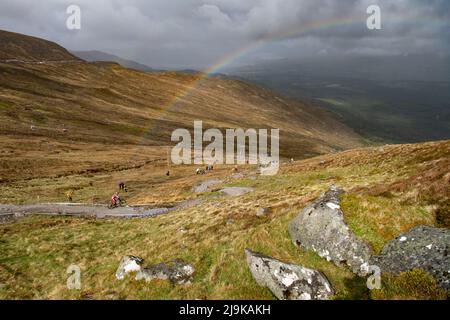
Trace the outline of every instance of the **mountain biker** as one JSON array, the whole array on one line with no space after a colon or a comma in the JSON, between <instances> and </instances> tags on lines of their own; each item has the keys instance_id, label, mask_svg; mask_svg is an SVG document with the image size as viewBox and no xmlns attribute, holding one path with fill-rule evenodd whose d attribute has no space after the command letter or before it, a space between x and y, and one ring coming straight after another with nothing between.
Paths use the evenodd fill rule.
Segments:
<instances>
[{"instance_id":1,"label":"mountain biker","mask_svg":"<svg viewBox=\"0 0 450 320\"><path fill-rule=\"evenodd\" d=\"M120 198L118 193L116 192L112 195L111 200L111 204L113 207L118 205Z\"/></svg>"}]
</instances>

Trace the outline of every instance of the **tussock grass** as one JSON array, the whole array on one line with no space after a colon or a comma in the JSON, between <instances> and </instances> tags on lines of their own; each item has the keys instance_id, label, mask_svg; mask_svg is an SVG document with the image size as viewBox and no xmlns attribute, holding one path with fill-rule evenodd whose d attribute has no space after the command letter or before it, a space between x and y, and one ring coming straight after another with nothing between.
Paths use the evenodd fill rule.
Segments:
<instances>
[{"instance_id":1,"label":"tussock grass","mask_svg":"<svg viewBox=\"0 0 450 320\"><path fill-rule=\"evenodd\" d=\"M386 275L382 276L382 281L383 285L381 289L371 291L371 298L379 300L403 300L407 299L428 300L446 300L450 298L449 294L438 288L435 280L425 272L417 269L401 273L398 275Z\"/></svg>"}]
</instances>

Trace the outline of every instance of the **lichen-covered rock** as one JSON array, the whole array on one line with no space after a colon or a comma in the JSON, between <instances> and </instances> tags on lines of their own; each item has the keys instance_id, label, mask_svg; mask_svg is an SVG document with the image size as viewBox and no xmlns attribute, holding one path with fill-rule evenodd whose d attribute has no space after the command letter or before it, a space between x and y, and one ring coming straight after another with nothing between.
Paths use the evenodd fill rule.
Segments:
<instances>
[{"instance_id":1,"label":"lichen-covered rock","mask_svg":"<svg viewBox=\"0 0 450 320\"><path fill-rule=\"evenodd\" d=\"M125 275L130 272L139 272L143 263L143 259L133 256L129 256L127 255L122 258L118 268L116 272L116 278L120 280L124 279Z\"/></svg>"},{"instance_id":2,"label":"lichen-covered rock","mask_svg":"<svg viewBox=\"0 0 450 320\"><path fill-rule=\"evenodd\" d=\"M136 280L146 279L146 281L150 281L154 279L167 280L174 284L184 284L189 283L191 279L194 272L193 266L179 259L176 259L169 263L162 263L147 267L142 269L138 272L136 276Z\"/></svg>"},{"instance_id":3,"label":"lichen-covered rock","mask_svg":"<svg viewBox=\"0 0 450 320\"><path fill-rule=\"evenodd\" d=\"M175 259L169 263L162 263L146 267L142 267L144 260L138 257L132 256L124 256L122 259L116 272L116 279L123 280L126 274L132 272L136 273L135 279L138 280L144 279L148 281L155 279L168 280L175 284L189 283L194 272L193 266L179 259Z\"/></svg>"},{"instance_id":4,"label":"lichen-covered rock","mask_svg":"<svg viewBox=\"0 0 450 320\"><path fill-rule=\"evenodd\" d=\"M333 290L328 280L321 272L296 265L283 263L277 260L254 252L249 249L245 249L248 265L254 278L259 285L266 287L280 300L325 300L333 295Z\"/></svg>"},{"instance_id":5,"label":"lichen-covered rock","mask_svg":"<svg viewBox=\"0 0 450 320\"><path fill-rule=\"evenodd\" d=\"M290 223L288 228L292 240L294 244L308 250L312 250L322 257L338 265L347 264L354 273L362 276L367 274L371 250L368 245L356 237L348 227L344 221L343 213L340 208L340 201L339 196L343 193L342 189L332 186L329 190L312 203L302 210L298 216Z\"/></svg>"},{"instance_id":6,"label":"lichen-covered rock","mask_svg":"<svg viewBox=\"0 0 450 320\"><path fill-rule=\"evenodd\" d=\"M395 274L414 269L419 269L423 270L435 278L442 289L450 291L450 257L449 253L450 245L450 230L431 227L429 226L418 226L390 241L384 246L381 252L378 256L374 256L370 261L371 265L376 265L380 268L382 272Z\"/></svg>"}]
</instances>

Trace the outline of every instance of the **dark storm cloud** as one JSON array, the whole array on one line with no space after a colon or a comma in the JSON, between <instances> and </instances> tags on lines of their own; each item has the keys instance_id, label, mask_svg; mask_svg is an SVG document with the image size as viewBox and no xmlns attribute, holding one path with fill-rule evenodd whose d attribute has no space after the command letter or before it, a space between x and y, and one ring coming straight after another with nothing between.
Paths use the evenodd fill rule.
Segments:
<instances>
[{"instance_id":1,"label":"dark storm cloud","mask_svg":"<svg viewBox=\"0 0 450 320\"><path fill-rule=\"evenodd\" d=\"M24 0L3 0L0 6L0 28L33 35L53 40L72 50L102 50L157 67L207 67L232 52L259 40L269 44L248 53L244 58L247 62L253 59L272 59L296 56L330 53L395 54L428 53L448 54L450 34L450 1L444 0L421 1L417 0L207 0L133 0L129 1L111 0L69 0L48 0L44 1ZM69 4L78 4L82 10L82 30L72 31L65 28L66 9ZM382 30L370 31L365 27L366 9L370 4L378 4L382 11ZM332 25L329 21L354 21L341 25ZM312 26L322 26L322 28L309 28Z\"/></svg>"}]
</instances>

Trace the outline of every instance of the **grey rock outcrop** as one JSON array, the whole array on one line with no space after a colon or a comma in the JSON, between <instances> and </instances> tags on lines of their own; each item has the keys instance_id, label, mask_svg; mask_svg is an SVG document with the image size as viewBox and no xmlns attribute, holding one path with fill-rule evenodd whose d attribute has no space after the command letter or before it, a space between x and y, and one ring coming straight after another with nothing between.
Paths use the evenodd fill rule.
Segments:
<instances>
[{"instance_id":1,"label":"grey rock outcrop","mask_svg":"<svg viewBox=\"0 0 450 320\"><path fill-rule=\"evenodd\" d=\"M201 182L200 184L199 184L193 187L192 190L195 193L203 193L209 190L213 187L217 185L222 183L222 181L217 179L212 179Z\"/></svg>"},{"instance_id":2,"label":"grey rock outcrop","mask_svg":"<svg viewBox=\"0 0 450 320\"><path fill-rule=\"evenodd\" d=\"M362 276L367 274L369 265L370 253L370 247L365 243L357 238L348 227L344 220L343 213L340 208L340 201L339 196L343 193L342 189L332 186L329 190L312 203L302 210L296 218L290 222L288 229L293 243L298 246L308 250L312 250L322 257L338 265L347 264L354 273Z\"/></svg>"},{"instance_id":3,"label":"grey rock outcrop","mask_svg":"<svg viewBox=\"0 0 450 320\"><path fill-rule=\"evenodd\" d=\"M334 292L328 280L321 272L292 264L287 264L266 256L254 252L249 249L245 249L248 265L253 276L257 283L261 286L267 287L279 300L325 300L332 296Z\"/></svg>"},{"instance_id":4,"label":"grey rock outcrop","mask_svg":"<svg viewBox=\"0 0 450 320\"><path fill-rule=\"evenodd\" d=\"M179 259L176 259L169 263L161 263L147 267L142 267L144 260L138 257L132 256L124 256L122 259L116 272L116 278L120 280L124 279L126 274L132 272L136 273L135 279L138 280L145 279L146 281L150 281L154 279L168 280L174 284L184 284L189 283L194 272L193 266Z\"/></svg>"},{"instance_id":5,"label":"grey rock outcrop","mask_svg":"<svg viewBox=\"0 0 450 320\"><path fill-rule=\"evenodd\" d=\"M190 283L194 270L193 266L179 259L176 259L169 263L162 263L147 267L142 269L138 272L136 276L136 280L146 279L146 281L150 281L154 279L167 280L174 284L185 284Z\"/></svg>"},{"instance_id":6,"label":"grey rock outcrop","mask_svg":"<svg viewBox=\"0 0 450 320\"><path fill-rule=\"evenodd\" d=\"M450 230L431 227L429 226L418 226L390 241L385 245L379 255L371 258L371 265L376 265L381 268L381 272L397 274L401 272L416 269L420 269L426 272L436 279L440 287L445 290L450 291Z\"/></svg>"}]
</instances>

